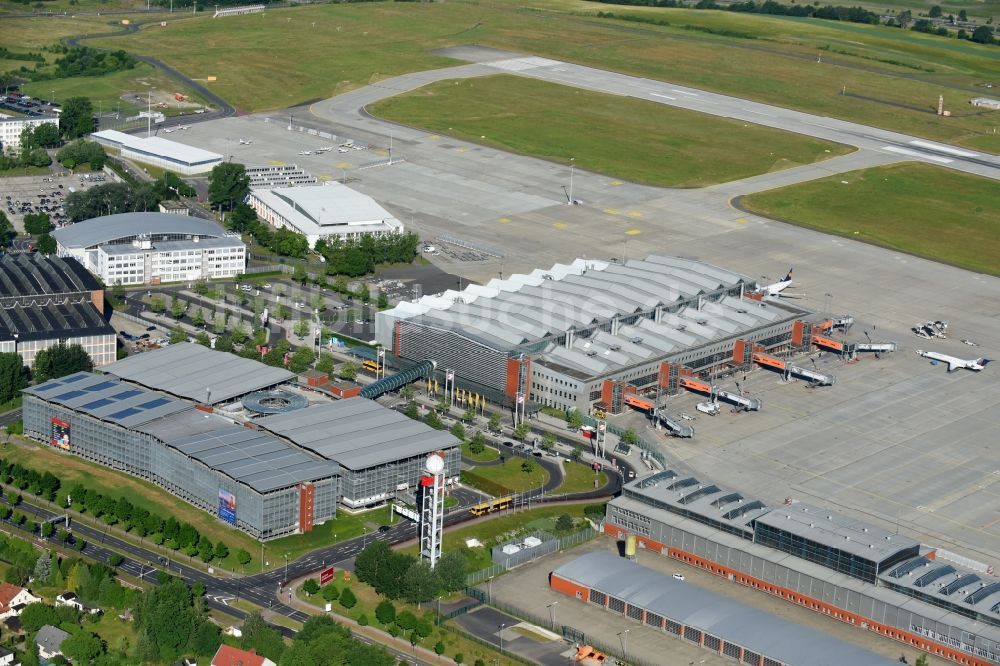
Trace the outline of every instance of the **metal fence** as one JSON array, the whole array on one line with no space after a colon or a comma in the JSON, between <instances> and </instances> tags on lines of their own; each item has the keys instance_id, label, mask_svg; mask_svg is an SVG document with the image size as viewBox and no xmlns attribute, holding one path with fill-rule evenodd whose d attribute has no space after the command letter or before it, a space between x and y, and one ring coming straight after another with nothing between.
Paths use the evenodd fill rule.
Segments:
<instances>
[{"instance_id":1,"label":"metal fence","mask_svg":"<svg viewBox=\"0 0 1000 666\"><path fill-rule=\"evenodd\" d=\"M601 533L588 526L587 528L549 541L553 545L547 546L547 550L542 549L545 544L524 552L540 551L526 559L516 561L510 560L496 563L484 569L468 574L466 578L466 585L470 588L487 580L505 573L512 567L537 558L542 555L558 550L564 550L593 539Z\"/></svg>"},{"instance_id":2,"label":"metal fence","mask_svg":"<svg viewBox=\"0 0 1000 666\"><path fill-rule=\"evenodd\" d=\"M541 556L557 550L559 546L559 540L550 533L538 530L512 541L491 548L491 558L494 563L502 563L505 567L510 568L533 560ZM525 546L524 542L529 538L536 538L542 542L532 547ZM519 550L513 553L507 553L502 549L511 545L517 545Z\"/></svg>"},{"instance_id":3,"label":"metal fence","mask_svg":"<svg viewBox=\"0 0 1000 666\"><path fill-rule=\"evenodd\" d=\"M661 463L664 468L668 467L665 458L654 443L649 442L640 437L637 437L636 445L647 452L651 456ZM621 438L627 430L611 423L607 423L607 431ZM589 416L583 415L584 424L592 427L597 428L598 424L597 420Z\"/></svg>"}]
</instances>

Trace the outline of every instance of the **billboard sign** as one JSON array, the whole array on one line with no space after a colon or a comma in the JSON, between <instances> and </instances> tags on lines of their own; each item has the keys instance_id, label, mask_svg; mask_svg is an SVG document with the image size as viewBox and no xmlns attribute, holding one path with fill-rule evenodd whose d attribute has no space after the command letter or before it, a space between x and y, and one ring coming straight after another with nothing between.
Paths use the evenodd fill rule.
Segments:
<instances>
[{"instance_id":1,"label":"billboard sign","mask_svg":"<svg viewBox=\"0 0 1000 666\"><path fill-rule=\"evenodd\" d=\"M218 517L224 521L236 526L236 498L232 493L224 489L220 488L218 492L219 505L218 506Z\"/></svg>"},{"instance_id":2,"label":"billboard sign","mask_svg":"<svg viewBox=\"0 0 1000 666\"><path fill-rule=\"evenodd\" d=\"M325 585L333 581L335 574L335 567L332 566L321 571L320 578L320 584Z\"/></svg>"},{"instance_id":3,"label":"billboard sign","mask_svg":"<svg viewBox=\"0 0 1000 666\"><path fill-rule=\"evenodd\" d=\"M70 423L54 417L51 420L51 429L50 444L55 447L64 450L70 450Z\"/></svg>"}]
</instances>

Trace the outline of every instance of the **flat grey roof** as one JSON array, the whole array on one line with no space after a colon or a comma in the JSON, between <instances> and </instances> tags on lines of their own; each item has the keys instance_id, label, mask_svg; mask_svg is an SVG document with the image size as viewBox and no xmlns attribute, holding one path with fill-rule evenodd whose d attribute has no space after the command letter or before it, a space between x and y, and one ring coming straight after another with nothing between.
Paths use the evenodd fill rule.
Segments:
<instances>
[{"instance_id":1,"label":"flat grey roof","mask_svg":"<svg viewBox=\"0 0 1000 666\"><path fill-rule=\"evenodd\" d=\"M358 397L258 419L257 424L351 470L358 470L457 446L460 442L447 431L439 431L368 399Z\"/></svg>"},{"instance_id":2,"label":"flat grey roof","mask_svg":"<svg viewBox=\"0 0 1000 666\"><path fill-rule=\"evenodd\" d=\"M102 139L110 143L118 144L122 148L131 150L153 156L161 157L184 164L193 165L221 161L223 156L219 154L160 137L147 137L135 136L112 130L105 130L94 133L92 137L96 139Z\"/></svg>"},{"instance_id":3,"label":"flat grey roof","mask_svg":"<svg viewBox=\"0 0 1000 666\"><path fill-rule=\"evenodd\" d=\"M266 432L237 425L231 425L165 443L171 447L211 468L261 493L266 493L303 482L319 480L335 475L339 468L333 463L308 454Z\"/></svg>"},{"instance_id":4,"label":"flat grey roof","mask_svg":"<svg viewBox=\"0 0 1000 666\"><path fill-rule=\"evenodd\" d=\"M224 229L212 221L196 217L154 212L139 212L112 215L84 220L53 231L52 235L63 248L85 248L142 235L172 235L221 237L225 235Z\"/></svg>"},{"instance_id":5,"label":"flat grey roof","mask_svg":"<svg viewBox=\"0 0 1000 666\"><path fill-rule=\"evenodd\" d=\"M104 246L103 251L109 255L141 254L147 252L162 252L178 250L191 250L195 249L245 247L244 243L237 237L221 237L219 238L205 238L196 242L192 240L174 241L154 241L150 249L144 249L131 244L127 245L110 245Z\"/></svg>"},{"instance_id":6,"label":"flat grey roof","mask_svg":"<svg viewBox=\"0 0 1000 666\"><path fill-rule=\"evenodd\" d=\"M778 507L755 519L757 523L767 525L833 548L876 562L880 562L905 550L919 547L919 542L905 536L823 509L804 503L796 503L791 505Z\"/></svg>"},{"instance_id":7,"label":"flat grey roof","mask_svg":"<svg viewBox=\"0 0 1000 666\"><path fill-rule=\"evenodd\" d=\"M709 520L728 525L744 532L749 539L753 532L752 521L770 510L764 503L734 491L729 491L709 482L704 482L689 474L681 474L674 470L666 469L630 482L623 487L624 495L655 507L701 516Z\"/></svg>"},{"instance_id":8,"label":"flat grey roof","mask_svg":"<svg viewBox=\"0 0 1000 666\"><path fill-rule=\"evenodd\" d=\"M347 232L387 232L402 228L403 224L372 198L340 183L332 181L322 185L254 188L252 195L294 224L303 233L317 235Z\"/></svg>"},{"instance_id":9,"label":"flat grey roof","mask_svg":"<svg viewBox=\"0 0 1000 666\"><path fill-rule=\"evenodd\" d=\"M101 368L102 372L149 387L206 404L218 404L257 390L273 386L294 379L294 373L225 352L215 351L201 345L185 342L126 358Z\"/></svg>"},{"instance_id":10,"label":"flat grey roof","mask_svg":"<svg viewBox=\"0 0 1000 666\"><path fill-rule=\"evenodd\" d=\"M127 428L131 428L168 415L191 409L191 404L163 394L125 383L114 377L86 372L80 372L60 378L51 380L37 386L26 388L24 392L105 421L109 421Z\"/></svg>"},{"instance_id":11,"label":"flat grey roof","mask_svg":"<svg viewBox=\"0 0 1000 666\"><path fill-rule=\"evenodd\" d=\"M689 626L790 666L891 666L897 662L810 628L783 619L686 582L679 581L608 552L599 551L583 555L559 567L552 574L588 588L596 590L675 621L684 626Z\"/></svg>"},{"instance_id":12,"label":"flat grey roof","mask_svg":"<svg viewBox=\"0 0 1000 666\"><path fill-rule=\"evenodd\" d=\"M905 588L918 595L924 595L938 603L947 603L959 608L967 608L992 619L993 624L1000 626L1000 579L988 574L973 571L953 563L934 560L922 555L909 559L879 574L881 581Z\"/></svg>"}]
</instances>

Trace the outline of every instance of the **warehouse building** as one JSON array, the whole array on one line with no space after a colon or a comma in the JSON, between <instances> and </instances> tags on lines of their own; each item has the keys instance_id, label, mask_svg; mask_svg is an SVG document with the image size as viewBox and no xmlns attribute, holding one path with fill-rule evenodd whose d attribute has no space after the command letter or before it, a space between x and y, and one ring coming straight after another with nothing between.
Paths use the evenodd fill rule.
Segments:
<instances>
[{"instance_id":1,"label":"warehouse building","mask_svg":"<svg viewBox=\"0 0 1000 666\"><path fill-rule=\"evenodd\" d=\"M89 354L96 367L113 362L116 357L116 339L113 328L105 321L103 287L75 259L52 257L36 254L0 255L0 352L18 352L26 365L32 366L38 351L61 344L70 345L78 344Z\"/></svg>"},{"instance_id":2,"label":"warehouse building","mask_svg":"<svg viewBox=\"0 0 1000 666\"><path fill-rule=\"evenodd\" d=\"M669 468L626 484L621 495L608 504L604 532L617 539L634 534L640 547L694 565L712 573L961 664L980 666L1000 663L1000 588L996 578L948 563L934 564L935 552L907 537L810 505L790 501L777 508Z\"/></svg>"},{"instance_id":3,"label":"warehouse building","mask_svg":"<svg viewBox=\"0 0 1000 666\"><path fill-rule=\"evenodd\" d=\"M793 328L812 313L788 304L744 298L758 286L749 278L702 262L675 257L653 256L621 263L581 259L524 274L406 302L376 315L376 338L397 357L409 361L434 360L441 371L454 370L458 385L509 406L520 396L537 405L590 412L597 403L614 414L623 410L623 393L676 393L680 378L726 368L749 366L751 352L786 348L793 342Z\"/></svg>"},{"instance_id":4,"label":"warehouse building","mask_svg":"<svg viewBox=\"0 0 1000 666\"><path fill-rule=\"evenodd\" d=\"M108 285L159 284L163 282L180 282L214 278L229 278L243 273L246 265L246 247L238 235L226 231L214 222L200 218L166 213L143 212L112 215L82 221L54 231L58 255L77 259L84 267Z\"/></svg>"},{"instance_id":5,"label":"warehouse building","mask_svg":"<svg viewBox=\"0 0 1000 666\"><path fill-rule=\"evenodd\" d=\"M553 589L671 635L699 645L713 652L753 666L891 666L897 662L810 628L790 622L705 589L679 581L608 552L598 551L583 555L561 566L551 573L550 584Z\"/></svg>"},{"instance_id":6,"label":"warehouse building","mask_svg":"<svg viewBox=\"0 0 1000 666\"><path fill-rule=\"evenodd\" d=\"M209 171L215 166L222 163L223 159L222 155L159 137L140 137L127 134L114 130L103 130L92 134L90 139L120 152L120 157L185 175L197 174Z\"/></svg>"},{"instance_id":7,"label":"warehouse building","mask_svg":"<svg viewBox=\"0 0 1000 666\"><path fill-rule=\"evenodd\" d=\"M313 525L335 517L337 492L336 465L262 432L255 431L222 416L199 409L193 404L110 377L81 372L25 389L23 407L25 434L65 451L152 482L260 539L311 530Z\"/></svg>"},{"instance_id":8,"label":"warehouse building","mask_svg":"<svg viewBox=\"0 0 1000 666\"><path fill-rule=\"evenodd\" d=\"M286 370L186 342L127 358L102 368L103 373L81 373L27 389L24 398L25 434L93 461L150 480L178 496L263 540L310 529L335 516L338 501L351 510L385 503L400 493L411 492L420 479L428 453L441 452L446 461L446 476L450 482L458 481L460 457L458 440L367 399L357 398L335 402L316 392L308 392L309 399L290 401L289 411L261 418L243 405L255 395L304 395L288 385L296 377Z\"/></svg>"},{"instance_id":9,"label":"warehouse building","mask_svg":"<svg viewBox=\"0 0 1000 666\"><path fill-rule=\"evenodd\" d=\"M252 188L247 201L261 219L276 228L287 228L305 235L312 249L320 238L329 241L333 239L347 240L365 235L378 235L403 233L403 224L372 198L337 182L329 182L324 185L267 188Z\"/></svg>"}]
</instances>

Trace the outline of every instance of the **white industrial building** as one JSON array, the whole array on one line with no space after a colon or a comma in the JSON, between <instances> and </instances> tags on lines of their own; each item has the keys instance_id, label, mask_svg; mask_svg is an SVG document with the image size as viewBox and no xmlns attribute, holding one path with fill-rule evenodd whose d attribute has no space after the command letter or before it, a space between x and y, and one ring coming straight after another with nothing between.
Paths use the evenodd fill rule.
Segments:
<instances>
[{"instance_id":1,"label":"white industrial building","mask_svg":"<svg viewBox=\"0 0 1000 666\"><path fill-rule=\"evenodd\" d=\"M158 284L162 282L190 281L205 278L229 278L245 272L246 247L238 235L226 232L214 222L200 218L162 213L147 213L143 212L106 216L83 221L54 231L59 256L72 256L107 285Z\"/></svg>"},{"instance_id":2,"label":"white industrial building","mask_svg":"<svg viewBox=\"0 0 1000 666\"><path fill-rule=\"evenodd\" d=\"M289 228L306 236L311 249L320 238L329 240L337 236L343 240L368 234L375 236L403 232L403 224L372 198L336 182L331 182L324 185L295 187L263 188L251 189L248 201L260 218L277 228Z\"/></svg>"},{"instance_id":3,"label":"white industrial building","mask_svg":"<svg viewBox=\"0 0 1000 666\"><path fill-rule=\"evenodd\" d=\"M91 134L92 139L101 144L120 151L121 157L186 175L207 172L224 160L222 155L158 137L139 137L112 130L105 130Z\"/></svg>"},{"instance_id":4,"label":"white industrial building","mask_svg":"<svg viewBox=\"0 0 1000 666\"><path fill-rule=\"evenodd\" d=\"M59 119L56 115L49 117L0 117L0 153L18 154L20 150L20 139L22 131L27 127L36 127L47 123L59 125Z\"/></svg>"}]
</instances>

